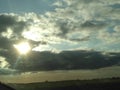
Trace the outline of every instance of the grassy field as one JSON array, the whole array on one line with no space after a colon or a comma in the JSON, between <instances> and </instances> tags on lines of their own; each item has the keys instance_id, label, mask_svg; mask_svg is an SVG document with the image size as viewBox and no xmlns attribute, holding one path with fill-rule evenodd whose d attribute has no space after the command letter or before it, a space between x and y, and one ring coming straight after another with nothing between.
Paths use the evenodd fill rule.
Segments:
<instances>
[{"instance_id":1,"label":"grassy field","mask_svg":"<svg viewBox=\"0 0 120 90\"><path fill-rule=\"evenodd\" d=\"M16 89L17 90L120 90L120 78L114 78L110 79L102 79L86 80L75 80L65 81L49 82L48 81L40 83L36 83L22 84L7 84L10 86Z\"/></svg>"}]
</instances>

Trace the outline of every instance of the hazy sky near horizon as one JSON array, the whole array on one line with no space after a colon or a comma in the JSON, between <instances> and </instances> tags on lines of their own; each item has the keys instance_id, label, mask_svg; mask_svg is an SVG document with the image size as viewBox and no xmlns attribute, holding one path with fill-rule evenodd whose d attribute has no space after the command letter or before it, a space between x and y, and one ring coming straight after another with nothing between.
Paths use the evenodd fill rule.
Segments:
<instances>
[{"instance_id":1,"label":"hazy sky near horizon","mask_svg":"<svg viewBox=\"0 0 120 90\"><path fill-rule=\"evenodd\" d=\"M67 60L63 57L60 57L60 52L65 51L75 51L79 50L92 51L99 51L103 52L99 55L106 60L111 57L115 57L117 61L120 58L118 54L113 54L108 55L107 53L109 52L120 53L120 0L0 0L0 74L11 74L11 72L16 72L20 70L16 70L16 66L20 64L21 66L20 67L25 68L21 65L24 65L29 67L33 67L36 65L40 66L42 62L43 66L44 60L40 60L35 62L31 60L30 61L32 62L29 62L27 55L22 55L23 53L30 52L34 53L35 54L31 54L32 59L39 60L37 59L42 58L48 60L47 66L48 65L49 66L50 61L44 57L48 56L50 55L44 54L41 55L41 52L49 51L50 53L54 53L53 57L50 56L49 59L52 60L58 53L58 58L57 56L58 62L61 58L62 61ZM22 48L27 49L27 51L23 51L19 50ZM83 58L87 58L92 57L92 53L89 57L89 55ZM21 52L22 53L18 53L17 50ZM68 68L73 66L71 64ZM28 47L24 47L25 44ZM118 61L115 62L118 63L118 66L119 65ZM23 43L21 45L21 42L25 42ZM108 57L106 59L106 56L110 56ZM75 52L74 52L76 56L77 56ZM71 56L67 56L65 57L69 57ZM113 65L115 64L111 64L111 66ZM23 60L25 59L26 61Z\"/></svg>"},{"instance_id":2,"label":"hazy sky near horizon","mask_svg":"<svg viewBox=\"0 0 120 90\"><path fill-rule=\"evenodd\" d=\"M57 81L72 80L85 80L98 79L107 78L118 77L120 76L120 72L118 72L120 69L120 67L118 66L112 66L114 67L100 68L102 69L90 70L64 70L48 71L32 72L28 72L20 74L12 75L0 75L0 78L1 82L8 83L33 83L38 82L53 81Z\"/></svg>"}]
</instances>

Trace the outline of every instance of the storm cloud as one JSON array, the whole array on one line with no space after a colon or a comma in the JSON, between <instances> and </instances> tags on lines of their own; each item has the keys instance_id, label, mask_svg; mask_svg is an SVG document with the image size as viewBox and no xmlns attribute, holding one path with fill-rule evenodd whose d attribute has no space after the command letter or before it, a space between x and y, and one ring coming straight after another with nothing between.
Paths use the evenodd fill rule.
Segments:
<instances>
[{"instance_id":1,"label":"storm cloud","mask_svg":"<svg viewBox=\"0 0 120 90\"><path fill-rule=\"evenodd\" d=\"M26 56L20 57L15 68L18 70L22 71L23 72L35 71L39 71L43 70L41 71L56 70L72 70L85 69L83 70L90 69L96 69L100 68L109 67L114 65L119 66L120 61L119 60L120 56L119 53L108 53L104 54L100 52L90 51L65 51L57 54L49 52L32 52L30 53ZM13 66L10 67L13 68L14 68L14 64ZM15 63L15 62L16 61L12 62Z\"/></svg>"}]
</instances>

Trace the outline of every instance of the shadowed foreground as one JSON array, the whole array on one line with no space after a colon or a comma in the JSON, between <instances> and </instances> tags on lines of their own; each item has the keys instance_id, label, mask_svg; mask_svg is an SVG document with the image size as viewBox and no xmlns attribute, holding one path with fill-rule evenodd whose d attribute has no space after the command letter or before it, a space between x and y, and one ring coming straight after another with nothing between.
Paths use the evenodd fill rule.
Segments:
<instances>
[{"instance_id":1,"label":"shadowed foreground","mask_svg":"<svg viewBox=\"0 0 120 90\"><path fill-rule=\"evenodd\" d=\"M110 79L101 79L97 80L99 79L93 80L77 80L65 81L49 82L48 81L41 83L37 83L21 84L9 84L9 86L13 87L17 90L120 90L120 78L114 78Z\"/></svg>"},{"instance_id":2,"label":"shadowed foreground","mask_svg":"<svg viewBox=\"0 0 120 90\"><path fill-rule=\"evenodd\" d=\"M14 89L13 88L1 83L0 84L0 90L16 90Z\"/></svg>"}]
</instances>

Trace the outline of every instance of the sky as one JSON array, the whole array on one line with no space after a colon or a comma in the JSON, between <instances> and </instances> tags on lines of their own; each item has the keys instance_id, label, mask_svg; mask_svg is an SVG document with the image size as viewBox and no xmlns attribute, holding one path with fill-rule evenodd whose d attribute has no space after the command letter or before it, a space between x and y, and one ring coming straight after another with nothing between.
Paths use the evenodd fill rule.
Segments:
<instances>
[{"instance_id":1,"label":"sky","mask_svg":"<svg viewBox=\"0 0 120 90\"><path fill-rule=\"evenodd\" d=\"M0 74L8 75L12 73L28 72L40 70L48 70L52 65L57 64L50 70L57 69L64 69L68 68L73 69L77 68L82 69L86 67L80 67L74 64L79 63L74 59L80 59L81 57L86 60L89 58L90 60L94 59L94 61L89 62L87 69L91 69L90 64L95 62L96 65L92 69L104 68L106 66L119 65L120 41L120 0L0 0ZM107 64L104 64L100 61L96 61L95 53L104 60L108 59L112 61L103 61ZM21 47L25 49L24 54L20 52ZM87 65L84 61L80 61L84 64ZM72 66L73 60L76 61ZM26 48L21 44L25 44ZM59 65L63 65L63 67L59 67ZM98 65L97 62L101 62ZM81 54L84 55L85 56L81 56ZM24 67L21 65L25 65ZM25 68L25 70L22 69Z\"/></svg>"},{"instance_id":2,"label":"sky","mask_svg":"<svg viewBox=\"0 0 120 90\"><path fill-rule=\"evenodd\" d=\"M47 0L1 0L0 3L1 1L0 6L0 12L3 13L27 13L31 12L38 13L43 13L41 14L45 13L45 12L50 10L51 11L55 8L50 4L52 4L54 0L49 0L51 1Z\"/></svg>"}]
</instances>

